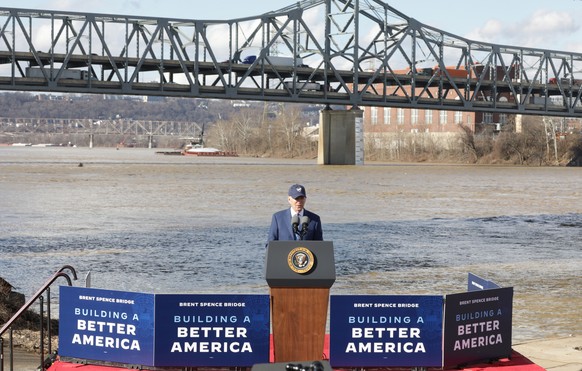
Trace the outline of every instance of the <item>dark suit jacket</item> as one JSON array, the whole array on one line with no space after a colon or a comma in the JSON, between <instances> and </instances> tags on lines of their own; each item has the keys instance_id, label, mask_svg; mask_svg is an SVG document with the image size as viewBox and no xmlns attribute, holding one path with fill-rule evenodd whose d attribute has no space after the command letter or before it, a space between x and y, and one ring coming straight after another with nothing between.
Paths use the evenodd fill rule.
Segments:
<instances>
[{"instance_id":1,"label":"dark suit jacket","mask_svg":"<svg viewBox=\"0 0 582 371\"><path fill-rule=\"evenodd\" d=\"M273 215L269 233L268 241L279 240L293 240L295 239L291 222L291 213L289 208L275 213ZM323 240L322 227L320 217L314 213L304 209L303 211L303 215L308 217L310 221L308 225L307 234L302 238L305 240Z\"/></svg>"}]
</instances>

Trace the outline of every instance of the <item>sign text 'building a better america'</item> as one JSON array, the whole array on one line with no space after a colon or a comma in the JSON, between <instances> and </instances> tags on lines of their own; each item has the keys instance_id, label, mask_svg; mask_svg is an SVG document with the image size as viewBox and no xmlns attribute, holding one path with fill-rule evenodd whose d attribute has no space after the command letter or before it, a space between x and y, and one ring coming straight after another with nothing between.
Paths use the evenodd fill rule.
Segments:
<instances>
[{"instance_id":1,"label":"sign text 'building a better america'","mask_svg":"<svg viewBox=\"0 0 582 371\"><path fill-rule=\"evenodd\" d=\"M443 296L364 296L331 296L330 315L330 363L335 367L388 367L401 366L422 367L441 366L442 348L442 324Z\"/></svg>"},{"instance_id":2,"label":"sign text 'building a better america'","mask_svg":"<svg viewBox=\"0 0 582 371\"><path fill-rule=\"evenodd\" d=\"M194 367L215 366L251 366L256 363L269 362L269 295L199 295L193 294L161 295L61 286L60 298L59 354L64 357L149 366L190 366Z\"/></svg>"}]
</instances>

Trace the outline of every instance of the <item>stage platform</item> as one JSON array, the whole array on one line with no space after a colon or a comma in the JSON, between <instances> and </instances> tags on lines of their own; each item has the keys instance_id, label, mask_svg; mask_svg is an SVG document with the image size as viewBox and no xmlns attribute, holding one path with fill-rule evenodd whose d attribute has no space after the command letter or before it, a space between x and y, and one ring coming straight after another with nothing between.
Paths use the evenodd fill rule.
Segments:
<instances>
[{"instance_id":1,"label":"stage platform","mask_svg":"<svg viewBox=\"0 0 582 371\"><path fill-rule=\"evenodd\" d=\"M461 370L468 371L544 371L546 369L536 364L526 357L514 350L513 350L511 358L506 358L488 363L482 363L474 364L464 368L452 368L452 370L461 371ZM128 367L118 367L80 364L56 361L47 371L69 371L73 370L80 371L127 371ZM405 368L401 367L392 367L388 368L367 368L368 370L375 371L387 370L394 371L410 371L412 367ZM329 336L326 336L324 346L324 354L322 354L322 359L327 361L329 353ZM217 370L226 370L230 368L200 367L199 369L206 371ZM270 363L274 361L274 356L272 352L273 346L271 345ZM441 368L428 368L427 371L443 370ZM181 370L181 368L163 368L163 370ZM343 369L335 369L341 371L346 371Z\"/></svg>"},{"instance_id":2,"label":"stage platform","mask_svg":"<svg viewBox=\"0 0 582 371\"><path fill-rule=\"evenodd\" d=\"M531 341L512 345L513 351L510 359L503 359L489 363L474 364L462 369L457 368L454 370L475 371L540 371L544 370L559 371L582 371L582 337L578 336L564 337ZM71 370L82 371L116 371L127 370L128 368L111 367L91 365L75 364L63 362L56 362L48 371L67 371ZM386 368L386 370L395 371L399 371L403 370L410 371L411 368ZM329 349L328 337L326 339L325 350ZM326 359L328 354L324 352L321 359ZM17 364L17 370L23 370L25 367L19 368ZM435 371L441 369L433 369L427 371ZM379 371L382 369L375 369L372 371ZM206 370L210 368L200 368Z\"/></svg>"},{"instance_id":3,"label":"stage platform","mask_svg":"<svg viewBox=\"0 0 582 371\"><path fill-rule=\"evenodd\" d=\"M511 359L503 359L490 363L477 364L464 368L456 368L453 370L478 371L542 371L547 370L542 367L534 363L524 356L514 351L513 351ZM128 368L113 367L107 366L87 365L70 363L57 361L50 367L48 371L128 371ZM404 370L409 371L412 368L367 368L374 371L385 370L397 371ZM206 370L211 370L214 368L200 368ZM430 370L441 370L439 369L427 369Z\"/></svg>"}]
</instances>

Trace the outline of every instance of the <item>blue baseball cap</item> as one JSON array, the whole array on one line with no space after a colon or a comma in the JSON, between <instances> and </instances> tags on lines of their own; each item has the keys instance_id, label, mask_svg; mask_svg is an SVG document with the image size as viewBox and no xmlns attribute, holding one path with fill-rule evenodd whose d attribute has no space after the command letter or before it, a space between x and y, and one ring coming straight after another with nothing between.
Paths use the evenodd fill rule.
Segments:
<instances>
[{"instance_id":1,"label":"blue baseball cap","mask_svg":"<svg viewBox=\"0 0 582 371\"><path fill-rule=\"evenodd\" d=\"M305 188L304 186L297 184L293 184L289 189L288 195L293 198L295 199L302 196L302 197L306 197L306 193Z\"/></svg>"}]
</instances>

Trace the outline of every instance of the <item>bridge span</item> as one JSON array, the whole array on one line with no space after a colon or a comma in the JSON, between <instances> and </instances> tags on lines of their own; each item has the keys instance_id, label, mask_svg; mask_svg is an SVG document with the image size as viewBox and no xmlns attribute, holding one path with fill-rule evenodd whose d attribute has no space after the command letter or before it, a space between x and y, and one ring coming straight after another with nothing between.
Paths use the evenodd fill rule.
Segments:
<instances>
[{"instance_id":1,"label":"bridge span","mask_svg":"<svg viewBox=\"0 0 582 371\"><path fill-rule=\"evenodd\" d=\"M135 138L146 138L149 149L153 147L155 139L160 137L173 138L178 141L200 139L203 135L203 128L197 123L172 120L138 120L118 118L111 119L67 118L12 118L0 117L0 134L11 137L20 137L27 134L36 134L41 135L86 137L92 146L93 139L97 136L114 136L120 139L126 145L131 145Z\"/></svg>"},{"instance_id":2,"label":"bridge span","mask_svg":"<svg viewBox=\"0 0 582 371\"><path fill-rule=\"evenodd\" d=\"M308 103L353 107L372 106L576 117L582 117L582 54L578 53L493 44L470 40L421 23L378 0L304 0L285 8L252 17L228 20L175 19L43 10L0 8L0 90L191 97Z\"/></svg>"}]
</instances>

